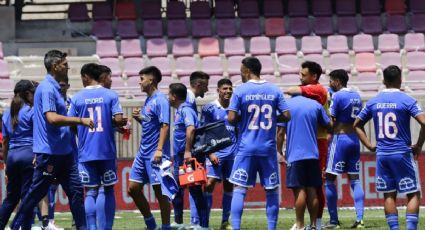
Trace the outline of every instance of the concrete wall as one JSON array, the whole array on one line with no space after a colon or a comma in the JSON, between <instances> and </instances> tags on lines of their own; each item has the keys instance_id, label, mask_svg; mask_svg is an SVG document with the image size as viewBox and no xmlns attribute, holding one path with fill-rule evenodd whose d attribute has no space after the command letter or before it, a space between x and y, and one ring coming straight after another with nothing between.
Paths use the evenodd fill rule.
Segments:
<instances>
[{"instance_id":1,"label":"concrete wall","mask_svg":"<svg viewBox=\"0 0 425 230\"><path fill-rule=\"evenodd\" d=\"M1 7L0 8L0 41L3 42L9 41L15 39L15 14L14 7L9 7L3 6Z\"/></svg>"}]
</instances>

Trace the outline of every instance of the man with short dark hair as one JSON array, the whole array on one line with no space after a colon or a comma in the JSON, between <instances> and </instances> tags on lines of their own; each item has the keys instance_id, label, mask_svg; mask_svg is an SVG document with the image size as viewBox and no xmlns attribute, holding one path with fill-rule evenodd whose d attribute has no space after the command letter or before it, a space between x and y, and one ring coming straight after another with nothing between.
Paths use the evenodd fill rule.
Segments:
<instances>
[{"instance_id":1,"label":"man with short dark hair","mask_svg":"<svg viewBox=\"0 0 425 230\"><path fill-rule=\"evenodd\" d=\"M203 98L205 94L208 90L208 82L210 77L207 73L200 71L194 71L190 76L190 89L188 89L187 98L186 97L186 102L191 105L194 110L197 111L196 98L199 97Z\"/></svg>"},{"instance_id":2,"label":"man with short dark hair","mask_svg":"<svg viewBox=\"0 0 425 230\"><path fill-rule=\"evenodd\" d=\"M30 190L23 200L12 224L12 229L17 230L22 226L28 226L27 222L31 222L33 210L35 206L47 193L51 183L55 178L61 185L70 200L70 206L72 214L75 220L77 229L86 229L86 224L83 197L83 190L74 157L72 153L71 141L75 141L68 126L82 125L93 128L94 124L92 118L72 117L67 117L67 109L63 98L60 91L60 87L58 83L66 77L69 69L66 54L56 50L52 50L47 52L44 58L44 62L47 72L46 78L40 84L37 88L34 98L34 117L33 121L34 125L34 143L33 150L36 155L36 167L34 172L33 181Z\"/></svg>"},{"instance_id":3,"label":"man with short dark hair","mask_svg":"<svg viewBox=\"0 0 425 230\"><path fill-rule=\"evenodd\" d=\"M337 175L341 175L347 173L353 193L354 202L357 216L356 217L356 222L350 227L355 228L364 228L363 216L364 202L364 192L359 178L360 156L360 143L353 127L354 120L359 113L362 107L362 102L359 93L351 88L347 88L347 84L349 77L346 71L342 69L338 69L332 71L329 75L329 85L334 93L331 100L330 112L333 122L333 137L330 145L327 163L326 174L326 180L325 184L328 210L330 217L329 223L324 228L339 228L340 224L338 218L337 205L338 195L335 183Z\"/></svg>"},{"instance_id":4,"label":"man with short dark hair","mask_svg":"<svg viewBox=\"0 0 425 230\"><path fill-rule=\"evenodd\" d=\"M152 185L155 195L158 200L159 206L161 211L162 225L161 229L170 229L170 205L167 197L162 194L160 180L153 171L154 170L152 164L159 164L164 160L170 160L170 154L169 132L170 118L170 107L166 96L158 90L158 85L162 79L162 75L159 69L154 66L150 66L143 69L139 72L140 79L139 83L142 91L148 95L144 105L141 109L135 109L133 112L133 118L142 126L142 130L140 146L137 154L134 160L130 174L130 184L128 189L128 193L133 199L136 205L142 214L144 218L147 229L157 229L157 224L152 214L147 200L142 192L144 184L148 184Z\"/></svg>"},{"instance_id":5,"label":"man with short dark hair","mask_svg":"<svg viewBox=\"0 0 425 230\"><path fill-rule=\"evenodd\" d=\"M419 218L420 192L420 183L418 175L418 170L415 160L422 149L425 139L425 115L416 99L400 91L402 81L401 70L397 66L391 65L384 69L383 73L384 77L383 82L386 88L373 98L368 101L354 122L354 127L356 132L364 146L372 152L376 152L376 191L384 193L384 209L388 225L391 230L399 229L398 216L396 205L397 193L407 194L406 222L406 229L417 229ZM410 117L414 117L421 127L418 139L415 145L411 145L410 121ZM376 141L376 145L372 144L365 132L364 126L371 119L373 119Z\"/></svg>"},{"instance_id":6,"label":"man with short dark hair","mask_svg":"<svg viewBox=\"0 0 425 230\"><path fill-rule=\"evenodd\" d=\"M282 92L277 86L260 79L261 67L261 63L256 57L248 57L242 60L241 73L243 84L236 89L231 98L229 108L228 119L229 123L234 124L238 123L240 130L238 149L235 158L230 179L229 181L235 185L231 207L232 223L233 229L238 230L241 228L241 220L245 197L249 187L253 187L256 183L257 173L259 173L261 183L266 191L266 209L268 228L270 230L275 229L277 223L279 208L279 197L278 193L279 183L279 175L276 144L276 127L277 121L288 121L291 117Z\"/></svg>"},{"instance_id":7,"label":"man with short dark hair","mask_svg":"<svg viewBox=\"0 0 425 230\"><path fill-rule=\"evenodd\" d=\"M233 166L234 158L238 148L237 144L236 127L227 121L228 109L233 91L232 83L229 79L223 78L218 81L217 86L218 99L206 104L202 109L201 118L201 122L203 125L219 121L224 121L228 132L230 133L233 144L215 153L210 154L210 160L207 160L206 165L208 181L205 188L208 205L208 213L210 213L212 202L212 195L216 182L223 182L223 186L222 209L223 209L221 229L231 229L231 225L228 220L229 220L232 196L233 186L229 181L231 171Z\"/></svg>"},{"instance_id":8,"label":"man with short dark hair","mask_svg":"<svg viewBox=\"0 0 425 230\"><path fill-rule=\"evenodd\" d=\"M306 61L301 64L300 77L300 81L301 85L299 86L290 87L285 93L289 95L301 95L315 100L319 103L324 107L325 111L328 111L328 94L327 90L324 86L319 83L319 80L323 71L321 67L318 63L310 61ZM317 139L319 151L319 162L321 171L323 174L326 167L326 159L328 151L328 134L323 127L319 126L318 128ZM318 195L319 201L319 211L317 221L317 226L318 230L322 229L322 217L325 204L325 197L322 186L317 188Z\"/></svg>"},{"instance_id":9,"label":"man with short dark hair","mask_svg":"<svg viewBox=\"0 0 425 230\"><path fill-rule=\"evenodd\" d=\"M108 89L111 89L112 84L112 80L111 75L112 77L112 72L110 68L104 65L99 65L101 73L99 80L99 83L104 87Z\"/></svg>"},{"instance_id":10,"label":"man with short dark hair","mask_svg":"<svg viewBox=\"0 0 425 230\"><path fill-rule=\"evenodd\" d=\"M169 85L169 99L170 105L174 107L176 110L174 122L174 174L176 178L176 181L179 181L179 166L181 166L185 163L190 165L192 157L196 158L199 163L205 164L205 155L200 155L192 156L191 152L195 135L195 129L199 127L200 123L196 112L191 105L186 102L187 98L187 87L180 83L174 83ZM199 223L200 227L196 229L208 229L209 223L207 212L207 202L204 194L202 185L197 185L189 186L189 191L193 198L199 218ZM183 205L184 191L181 187L173 201L175 219L177 224L182 225L183 221Z\"/></svg>"}]
</instances>

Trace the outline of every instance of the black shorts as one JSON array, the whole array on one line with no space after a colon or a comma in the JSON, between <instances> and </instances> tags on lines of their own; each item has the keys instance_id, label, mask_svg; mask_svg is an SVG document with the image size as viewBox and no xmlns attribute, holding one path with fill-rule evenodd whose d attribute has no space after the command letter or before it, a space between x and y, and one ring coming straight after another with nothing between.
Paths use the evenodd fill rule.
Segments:
<instances>
[{"instance_id":1,"label":"black shorts","mask_svg":"<svg viewBox=\"0 0 425 230\"><path fill-rule=\"evenodd\" d=\"M315 159L309 159L307 160L302 160L293 162L287 165L286 174L286 186L289 188L314 187L318 187L322 186L322 180L321 173L319 165L319 160Z\"/></svg>"}]
</instances>

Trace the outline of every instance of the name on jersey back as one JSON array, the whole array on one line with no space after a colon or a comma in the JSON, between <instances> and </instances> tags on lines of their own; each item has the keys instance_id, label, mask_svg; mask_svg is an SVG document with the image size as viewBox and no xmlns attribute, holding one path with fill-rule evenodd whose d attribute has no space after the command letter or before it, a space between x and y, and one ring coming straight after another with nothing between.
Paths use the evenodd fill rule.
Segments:
<instances>
[{"instance_id":1,"label":"name on jersey back","mask_svg":"<svg viewBox=\"0 0 425 230\"><path fill-rule=\"evenodd\" d=\"M395 103L377 103L376 108L379 109L395 109L397 108L397 104Z\"/></svg>"},{"instance_id":2,"label":"name on jersey back","mask_svg":"<svg viewBox=\"0 0 425 230\"><path fill-rule=\"evenodd\" d=\"M246 95L245 98L247 101L258 100L266 100L273 101L275 97L275 95L269 94L249 94L251 95Z\"/></svg>"},{"instance_id":3,"label":"name on jersey back","mask_svg":"<svg viewBox=\"0 0 425 230\"><path fill-rule=\"evenodd\" d=\"M93 98L85 99L85 104L96 104L103 103L104 100L103 97L98 97L100 98Z\"/></svg>"}]
</instances>

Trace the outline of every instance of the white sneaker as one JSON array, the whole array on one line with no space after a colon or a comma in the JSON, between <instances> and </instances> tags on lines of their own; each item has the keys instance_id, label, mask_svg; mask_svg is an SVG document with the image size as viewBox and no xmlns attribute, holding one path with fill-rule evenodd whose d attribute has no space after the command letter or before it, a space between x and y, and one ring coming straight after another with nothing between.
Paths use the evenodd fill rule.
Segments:
<instances>
[{"instance_id":1,"label":"white sneaker","mask_svg":"<svg viewBox=\"0 0 425 230\"><path fill-rule=\"evenodd\" d=\"M56 225L54 222L49 222L49 224L46 229L47 230L64 230L64 228L61 228L57 226Z\"/></svg>"},{"instance_id":2,"label":"white sneaker","mask_svg":"<svg viewBox=\"0 0 425 230\"><path fill-rule=\"evenodd\" d=\"M297 230L297 227L295 223L290 229L291 230Z\"/></svg>"},{"instance_id":3,"label":"white sneaker","mask_svg":"<svg viewBox=\"0 0 425 230\"><path fill-rule=\"evenodd\" d=\"M175 222L174 222L170 225L171 229L176 230L185 230L186 225L182 223L183 224L179 224Z\"/></svg>"},{"instance_id":4,"label":"white sneaker","mask_svg":"<svg viewBox=\"0 0 425 230\"><path fill-rule=\"evenodd\" d=\"M31 227L31 230L42 230L42 227L34 225Z\"/></svg>"}]
</instances>

